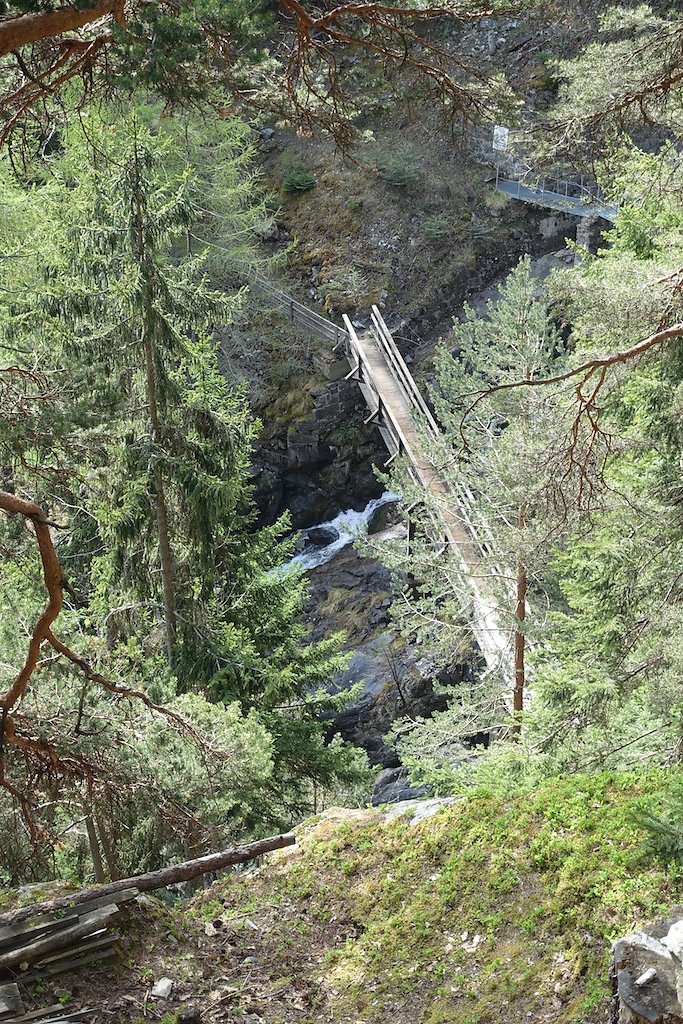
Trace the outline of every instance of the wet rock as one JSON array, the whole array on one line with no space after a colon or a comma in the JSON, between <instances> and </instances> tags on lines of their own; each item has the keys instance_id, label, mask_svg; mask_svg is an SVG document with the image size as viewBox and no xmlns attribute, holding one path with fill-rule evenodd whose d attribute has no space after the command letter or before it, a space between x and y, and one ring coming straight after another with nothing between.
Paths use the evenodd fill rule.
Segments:
<instances>
[{"instance_id":1,"label":"wet rock","mask_svg":"<svg viewBox=\"0 0 683 1024\"><path fill-rule=\"evenodd\" d=\"M391 516L392 509L395 507L395 503L391 502L377 508L368 521L367 528L368 535L373 535L387 528L388 523Z\"/></svg>"},{"instance_id":2,"label":"wet rock","mask_svg":"<svg viewBox=\"0 0 683 1024\"><path fill-rule=\"evenodd\" d=\"M371 798L371 804L375 806L419 799L428 795L431 790L431 786L412 787L408 775L408 769L404 766L399 766L386 769L379 773L376 779Z\"/></svg>"},{"instance_id":3,"label":"wet rock","mask_svg":"<svg viewBox=\"0 0 683 1024\"><path fill-rule=\"evenodd\" d=\"M283 497L290 511L293 527L298 530L313 526L326 518L329 505L329 497L309 479L304 489L300 490L292 483L291 478L287 478L283 493Z\"/></svg>"},{"instance_id":4,"label":"wet rock","mask_svg":"<svg viewBox=\"0 0 683 1024\"><path fill-rule=\"evenodd\" d=\"M326 546L335 542L339 537L339 533L333 527L325 526L316 526L306 531L306 542L311 545L318 546Z\"/></svg>"},{"instance_id":5,"label":"wet rock","mask_svg":"<svg viewBox=\"0 0 683 1024\"><path fill-rule=\"evenodd\" d=\"M176 1019L178 1024L201 1024L202 1017L199 1010L194 1004L187 1004L178 1011Z\"/></svg>"}]
</instances>

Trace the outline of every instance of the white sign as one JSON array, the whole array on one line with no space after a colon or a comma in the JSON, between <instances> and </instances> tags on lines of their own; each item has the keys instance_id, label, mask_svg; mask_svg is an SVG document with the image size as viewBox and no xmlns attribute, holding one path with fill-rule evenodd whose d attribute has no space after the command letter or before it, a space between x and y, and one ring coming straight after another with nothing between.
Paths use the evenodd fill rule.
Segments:
<instances>
[{"instance_id":1,"label":"white sign","mask_svg":"<svg viewBox=\"0 0 683 1024\"><path fill-rule=\"evenodd\" d=\"M509 128L502 126L495 126L493 133L493 142L492 147L494 151L507 151L509 144Z\"/></svg>"}]
</instances>

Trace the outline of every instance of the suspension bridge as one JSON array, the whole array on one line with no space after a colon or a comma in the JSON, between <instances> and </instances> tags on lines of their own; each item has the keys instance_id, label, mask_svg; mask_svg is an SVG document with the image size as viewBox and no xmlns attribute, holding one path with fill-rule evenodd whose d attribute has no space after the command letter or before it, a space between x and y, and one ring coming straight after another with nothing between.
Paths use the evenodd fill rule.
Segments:
<instances>
[{"instance_id":1,"label":"suspension bridge","mask_svg":"<svg viewBox=\"0 0 683 1024\"><path fill-rule=\"evenodd\" d=\"M486 525L478 516L474 496L464 487L454 488L427 457L424 439L437 438L441 433L378 308L372 307L370 327L360 334L346 315L343 328L258 278L253 284L285 313L294 326L332 344L333 348L344 355L349 365L348 379L357 382L368 408L367 425L373 423L378 427L389 453L387 465L400 455L404 457L413 480L424 490L426 502L435 509L440 537L459 560L471 593L472 618L471 629L488 670L502 673L512 700L511 632L502 625L502 615L493 592L492 537Z\"/></svg>"},{"instance_id":2,"label":"suspension bridge","mask_svg":"<svg viewBox=\"0 0 683 1024\"><path fill-rule=\"evenodd\" d=\"M365 424L376 423L389 452L387 465L399 455L404 457L413 480L424 490L427 505L435 510L438 527L446 545L459 560L464 578L468 581L472 603L471 629L489 672L500 672L506 685L506 703L511 711L513 690L512 647L513 624L511 610L502 611L495 597L494 579L503 575L495 564L493 538L485 520L479 515L473 493L463 486L454 486L429 459L425 449L430 439L442 434L401 354L377 306L372 306L370 326L360 333L345 314L343 327L316 313L260 277L251 281L299 329L327 342L335 352L342 352L350 367L346 378L357 382L369 410ZM514 198L580 217L600 217L613 222L618 209L606 203L601 193L584 179L567 181L545 179L526 185L523 179L495 178L495 188Z\"/></svg>"}]
</instances>

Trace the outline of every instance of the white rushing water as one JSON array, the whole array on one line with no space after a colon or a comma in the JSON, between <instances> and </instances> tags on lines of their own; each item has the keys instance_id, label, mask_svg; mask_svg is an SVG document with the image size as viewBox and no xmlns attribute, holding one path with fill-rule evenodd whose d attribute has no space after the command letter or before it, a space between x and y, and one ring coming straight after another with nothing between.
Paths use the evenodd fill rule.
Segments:
<instances>
[{"instance_id":1,"label":"white rushing water","mask_svg":"<svg viewBox=\"0 0 683 1024\"><path fill-rule=\"evenodd\" d=\"M333 519L308 529L329 529L337 534L336 539L326 545L311 545L303 552L293 557L284 568L298 566L308 570L329 562L340 551L366 532L368 525L377 510L387 504L398 501L398 496L391 492L386 492L378 498L371 500L361 512L349 509L340 513ZM300 534L305 538L309 530L303 529Z\"/></svg>"}]
</instances>

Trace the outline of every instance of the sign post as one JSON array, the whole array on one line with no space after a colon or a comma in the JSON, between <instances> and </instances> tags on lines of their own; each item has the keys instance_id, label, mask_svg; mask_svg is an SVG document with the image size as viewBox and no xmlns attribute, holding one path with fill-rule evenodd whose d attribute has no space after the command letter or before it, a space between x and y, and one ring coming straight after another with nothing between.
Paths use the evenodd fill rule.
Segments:
<instances>
[{"instance_id":1,"label":"sign post","mask_svg":"<svg viewBox=\"0 0 683 1024\"><path fill-rule=\"evenodd\" d=\"M509 147L509 128L505 126L495 126L493 132L492 149L496 154L507 151ZM498 186L500 163L498 156L496 158L496 187Z\"/></svg>"}]
</instances>

